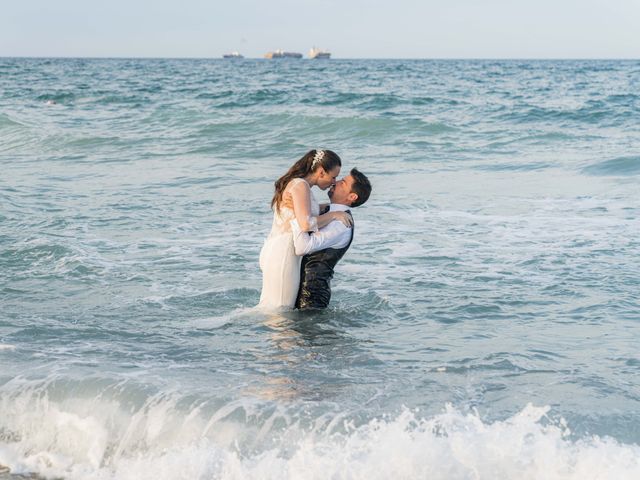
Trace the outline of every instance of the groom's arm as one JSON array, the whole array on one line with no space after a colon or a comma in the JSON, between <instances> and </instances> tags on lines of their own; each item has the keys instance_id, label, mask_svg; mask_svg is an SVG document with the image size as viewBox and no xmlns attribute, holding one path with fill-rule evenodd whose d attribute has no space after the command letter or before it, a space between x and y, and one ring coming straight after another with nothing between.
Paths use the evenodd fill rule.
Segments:
<instances>
[{"instance_id":1,"label":"groom's arm","mask_svg":"<svg viewBox=\"0 0 640 480\"><path fill-rule=\"evenodd\" d=\"M295 218L291 222L295 251L296 255L300 256L326 249L327 248L343 248L348 244L351 237L351 229L339 221L333 221L316 232L306 232L301 230Z\"/></svg>"}]
</instances>

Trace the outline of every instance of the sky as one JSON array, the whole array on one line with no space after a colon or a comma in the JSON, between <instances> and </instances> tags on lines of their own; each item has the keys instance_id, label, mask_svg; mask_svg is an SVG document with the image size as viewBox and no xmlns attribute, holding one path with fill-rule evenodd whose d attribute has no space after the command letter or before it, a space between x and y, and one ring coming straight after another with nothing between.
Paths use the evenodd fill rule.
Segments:
<instances>
[{"instance_id":1,"label":"sky","mask_svg":"<svg viewBox=\"0 0 640 480\"><path fill-rule=\"evenodd\" d=\"M640 0L267 0L0 0L0 56L73 57L179 57L214 58L236 49L246 57L262 57L264 53L280 48L306 54L312 46L328 49L337 58L640 58Z\"/></svg>"}]
</instances>

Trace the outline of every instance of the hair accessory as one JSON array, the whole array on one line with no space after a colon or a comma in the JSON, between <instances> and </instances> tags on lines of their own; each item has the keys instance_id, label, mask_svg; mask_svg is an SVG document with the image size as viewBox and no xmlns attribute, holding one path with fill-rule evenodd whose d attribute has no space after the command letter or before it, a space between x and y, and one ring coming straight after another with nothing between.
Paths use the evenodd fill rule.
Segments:
<instances>
[{"instance_id":1,"label":"hair accessory","mask_svg":"<svg viewBox=\"0 0 640 480\"><path fill-rule=\"evenodd\" d=\"M317 165L321 163L324 158L325 154L325 150L316 150L312 163L312 169L315 169Z\"/></svg>"}]
</instances>

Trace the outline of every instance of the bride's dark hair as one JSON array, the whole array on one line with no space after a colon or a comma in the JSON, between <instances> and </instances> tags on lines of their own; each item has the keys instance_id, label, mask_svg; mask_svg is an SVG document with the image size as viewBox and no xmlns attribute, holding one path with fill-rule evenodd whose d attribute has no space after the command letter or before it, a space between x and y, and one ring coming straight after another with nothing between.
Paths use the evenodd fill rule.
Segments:
<instances>
[{"instance_id":1,"label":"bride's dark hair","mask_svg":"<svg viewBox=\"0 0 640 480\"><path fill-rule=\"evenodd\" d=\"M342 165L340 157L334 152L330 150L321 150L324 154L322 160L313 166L314 157L319 150L310 150L291 167L286 174L279 178L275 183L275 192L270 206L279 210L285 188L292 179L297 178L302 178L322 167L327 172Z\"/></svg>"}]
</instances>

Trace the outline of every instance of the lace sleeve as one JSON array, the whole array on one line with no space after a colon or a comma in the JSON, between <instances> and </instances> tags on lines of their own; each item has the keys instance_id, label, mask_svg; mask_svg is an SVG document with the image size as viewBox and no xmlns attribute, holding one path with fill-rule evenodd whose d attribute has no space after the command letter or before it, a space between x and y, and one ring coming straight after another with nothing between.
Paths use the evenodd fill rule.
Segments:
<instances>
[{"instance_id":1,"label":"lace sleeve","mask_svg":"<svg viewBox=\"0 0 640 480\"><path fill-rule=\"evenodd\" d=\"M311 192L308 183L302 179L298 179L299 181L292 180L290 187L290 191L292 195L295 217L302 231L318 231L317 218L312 214L311 201Z\"/></svg>"}]
</instances>

